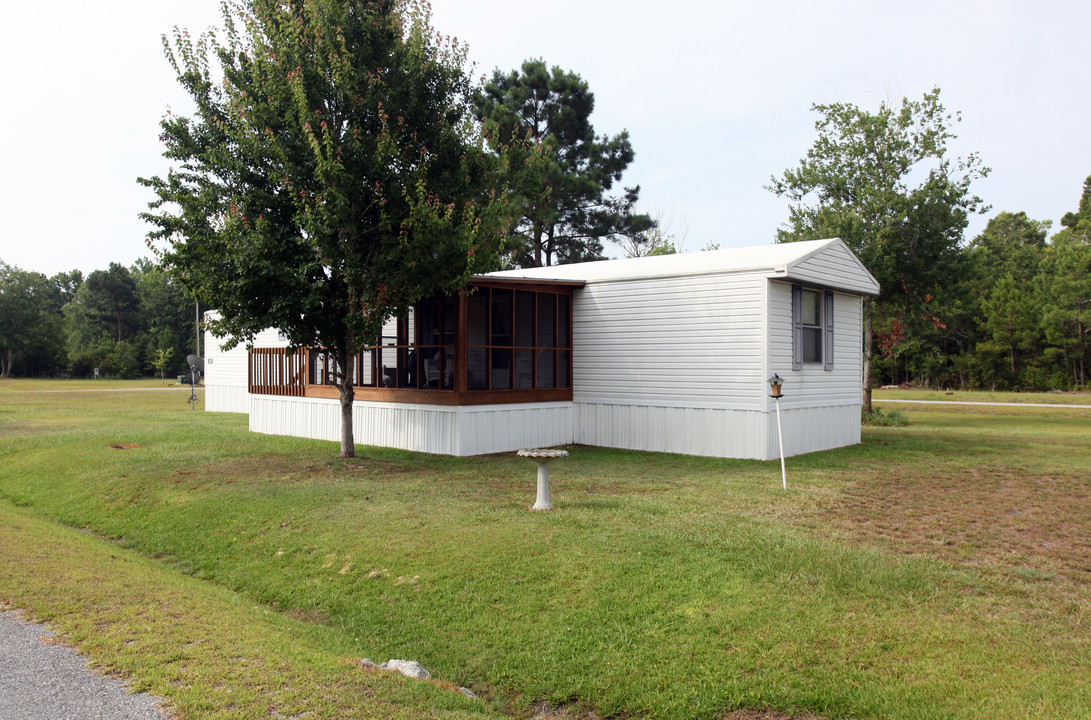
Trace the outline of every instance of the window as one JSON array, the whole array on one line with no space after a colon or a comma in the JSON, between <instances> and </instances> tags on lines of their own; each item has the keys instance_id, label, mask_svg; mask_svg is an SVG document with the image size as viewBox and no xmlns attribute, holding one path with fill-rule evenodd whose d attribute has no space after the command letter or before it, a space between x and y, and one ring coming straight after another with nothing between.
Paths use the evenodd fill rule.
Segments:
<instances>
[{"instance_id":1,"label":"window","mask_svg":"<svg viewBox=\"0 0 1091 720\"><path fill-rule=\"evenodd\" d=\"M813 364L822 362L822 334L823 336L821 305L821 295L818 291L803 289L801 293L801 324L802 358L803 364Z\"/></svg>"},{"instance_id":2,"label":"window","mask_svg":"<svg viewBox=\"0 0 1091 720\"><path fill-rule=\"evenodd\" d=\"M802 370L804 364L822 364L825 370L833 370L833 328L834 296L832 292L809 289L794 284L791 291L792 305L793 370Z\"/></svg>"}]
</instances>

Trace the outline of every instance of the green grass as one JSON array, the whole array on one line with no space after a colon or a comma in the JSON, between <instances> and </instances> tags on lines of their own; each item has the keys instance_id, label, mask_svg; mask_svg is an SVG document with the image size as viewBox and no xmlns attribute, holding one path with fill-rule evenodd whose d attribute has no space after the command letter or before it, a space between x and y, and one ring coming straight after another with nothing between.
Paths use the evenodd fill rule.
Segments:
<instances>
[{"instance_id":1,"label":"green grass","mask_svg":"<svg viewBox=\"0 0 1091 720\"><path fill-rule=\"evenodd\" d=\"M1036 393L946 390L912 389L875 389L873 393L873 400L893 399L908 400L980 402L1025 403L1038 403L1064 405L1091 405L1091 392L1040 392Z\"/></svg>"},{"instance_id":2,"label":"green grass","mask_svg":"<svg viewBox=\"0 0 1091 720\"><path fill-rule=\"evenodd\" d=\"M782 492L778 465L578 447L552 468L554 513L533 513L534 466L510 455L457 459L362 447L358 460L339 461L332 443L250 434L243 416L189 411L182 393L19 393L0 383L0 542L10 543L14 524L27 554L49 537L50 561L2 565L0 597L56 623L106 667L123 671L170 700L184 717L265 717L285 682L314 717L493 712L525 714L540 702L618 717L718 718L737 708L769 709L784 717L980 718L1091 717L1085 670L1091 663L1091 583L1085 561L1091 514L1091 421L1077 410L1049 409L1032 416L909 410L909 427L867 428L860 446L789 459L789 492ZM85 556L115 554L149 583L181 588L198 603L165 612L138 580L116 580L103 569L93 583L57 584L58 567L81 568ZM441 687L360 674L352 660L418 659L442 682L471 687L485 702L472 704ZM124 642L94 643L98 633L151 645L156 631L110 618L91 588L155 626L167 615L180 627L140 664L127 660ZM232 663L225 653L182 642L190 627L223 628L244 657L276 657L261 665ZM170 675L172 651L202 663L201 681L185 680L212 699L200 705ZM332 712L313 696L364 682L357 706Z\"/></svg>"},{"instance_id":3,"label":"green grass","mask_svg":"<svg viewBox=\"0 0 1091 720\"><path fill-rule=\"evenodd\" d=\"M98 669L128 677L134 691L150 692L166 699L175 718L305 717L310 718L478 718L492 716L487 707L467 699L450 686L413 682L384 673L367 672L354 661L328 649L338 644L334 630L294 621L237 593L186 576L156 561L96 539L81 531L61 527L0 503L0 540L5 554L0 570L0 608L7 602L28 610L33 618L48 620L66 642L80 648Z\"/></svg>"},{"instance_id":4,"label":"green grass","mask_svg":"<svg viewBox=\"0 0 1091 720\"><path fill-rule=\"evenodd\" d=\"M177 384L177 375L169 375L164 378L146 378L134 380L102 379L95 380L79 379L61 379L41 380L22 378L0 378L0 390L15 392L31 392L72 391L125 390L155 388L190 388L189 384Z\"/></svg>"}]
</instances>

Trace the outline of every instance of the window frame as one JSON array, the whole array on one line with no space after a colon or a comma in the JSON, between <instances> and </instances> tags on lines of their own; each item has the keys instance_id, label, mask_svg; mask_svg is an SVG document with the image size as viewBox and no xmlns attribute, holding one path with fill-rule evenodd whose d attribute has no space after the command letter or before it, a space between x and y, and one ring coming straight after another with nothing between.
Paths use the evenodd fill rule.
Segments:
<instances>
[{"instance_id":1,"label":"window frame","mask_svg":"<svg viewBox=\"0 0 1091 720\"><path fill-rule=\"evenodd\" d=\"M805 366L821 365L825 371L832 371L834 367L835 344L834 325L835 306L834 291L798 284L792 284L791 292L792 370L801 372ZM818 324L804 323L803 312L803 296L804 292L816 294L816 309L819 313ZM804 358L804 332L817 331L818 339L818 358L809 360Z\"/></svg>"}]
</instances>

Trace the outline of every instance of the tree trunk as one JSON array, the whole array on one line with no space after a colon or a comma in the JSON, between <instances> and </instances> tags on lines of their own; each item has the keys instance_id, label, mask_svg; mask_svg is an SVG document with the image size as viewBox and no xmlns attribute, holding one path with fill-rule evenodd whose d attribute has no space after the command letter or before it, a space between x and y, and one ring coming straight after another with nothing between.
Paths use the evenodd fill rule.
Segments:
<instances>
[{"instance_id":1,"label":"tree trunk","mask_svg":"<svg viewBox=\"0 0 1091 720\"><path fill-rule=\"evenodd\" d=\"M1079 364L1079 372L1078 383L1081 388L1085 385L1086 381L1085 370L1085 359L1086 355L1084 327L1080 313L1082 303L1077 305L1077 317L1079 348L1079 354L1078 358Z\"/></svg>"},{"instance_id":2,"label":"tree trunk","mask_svg":"<svg viewBox=\"0 0 1091 720\"><path fill-rule=\"evenodd\" d=\"M355 355L346 350L342 350L337 353L339 367L338 384L341 412L341 445L340 458L355 458L355 452L353 428L353 403L354 399L353 370Z\"/></svg>"},{"instance_id":3,"label":"tree trunk","mask_svg":"<svg viewBox=\"0 0 1091 720\"><path fill-rule=\"evenodd\" d=\"M10 378L11 374L11 369L13 365L13 352L11 348L7 348L4 359L3 358L2 372L0 372L0 377L5 377Z\"/></svg>"},{"instance_id":4,"label":"tree trunk","mask_svg":"<svg viewBox=\"0 0 1091 720\"><path fill-rule=\"evenodd\" d=\"M864 357L863 380L863 410L870 414L872 410L872 366L874 350L873 345L872 310L872 298L869 296L864 299Z\"/></svg>"},{"instance_id":5,"label":"tree trunk","mask_svg":"<svg viewBox=\"0 0 1091 720\"><path fill-rule=\"evenodd\" d=\"M1009 322L1009 329L1008 327L1009 335L1010 359L1011 372L1014 380L1014 377L1016 372L1015 359L1015 348L1014 329L1013 324Z\"/></svg>"},{"instance_id":6,"label":"tree trunk","mask_svg":"<svg viewBox=\"0 0 1091 720\"><path fill-rule=\"evenodd\" d=\"M553 256L555 248L554 244L554 240L556 224L554 223L549 226L547 233L545 242L546 246L545 251L545 266L553 266Z\"/></svg>"},{"instance_id":7,"label":"tree trunk","mask_svg":"<svg viewBox=\"0 0 1091 720\"><path fill-rule=\"evenodd\" d=\"M543 236L544 231L540 221L535 221L533 225L532 235L533 239L534 263L534 267L542 267L542 262Z\"/></svg>"}]
</instances>

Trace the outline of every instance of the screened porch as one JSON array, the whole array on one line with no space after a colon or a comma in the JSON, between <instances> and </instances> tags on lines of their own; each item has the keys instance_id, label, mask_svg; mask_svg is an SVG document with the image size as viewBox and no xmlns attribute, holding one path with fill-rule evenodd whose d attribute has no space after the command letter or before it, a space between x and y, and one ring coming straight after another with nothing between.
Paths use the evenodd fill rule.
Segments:
<instances>
[{"instance_id":1,"label":"screened porch","mask_svg":"<svg viewBox=\"0 0 1091 720\"><path fill-rule=\"evenodd\" d=\"M572 292L584 283L548 281L496 280L483 278L472 281L465 292L455 296L433 298L415 305L403 316L389 321L375 344L363 349L356 356L352 373L357 400L455 405L564 401L572 399ZM248 385L251 394L339 398L336 381L340 371L334 358L321 348L300 349L291 354L286 348L253 348L249 354Z\"/></svg>"}]
</instances>

